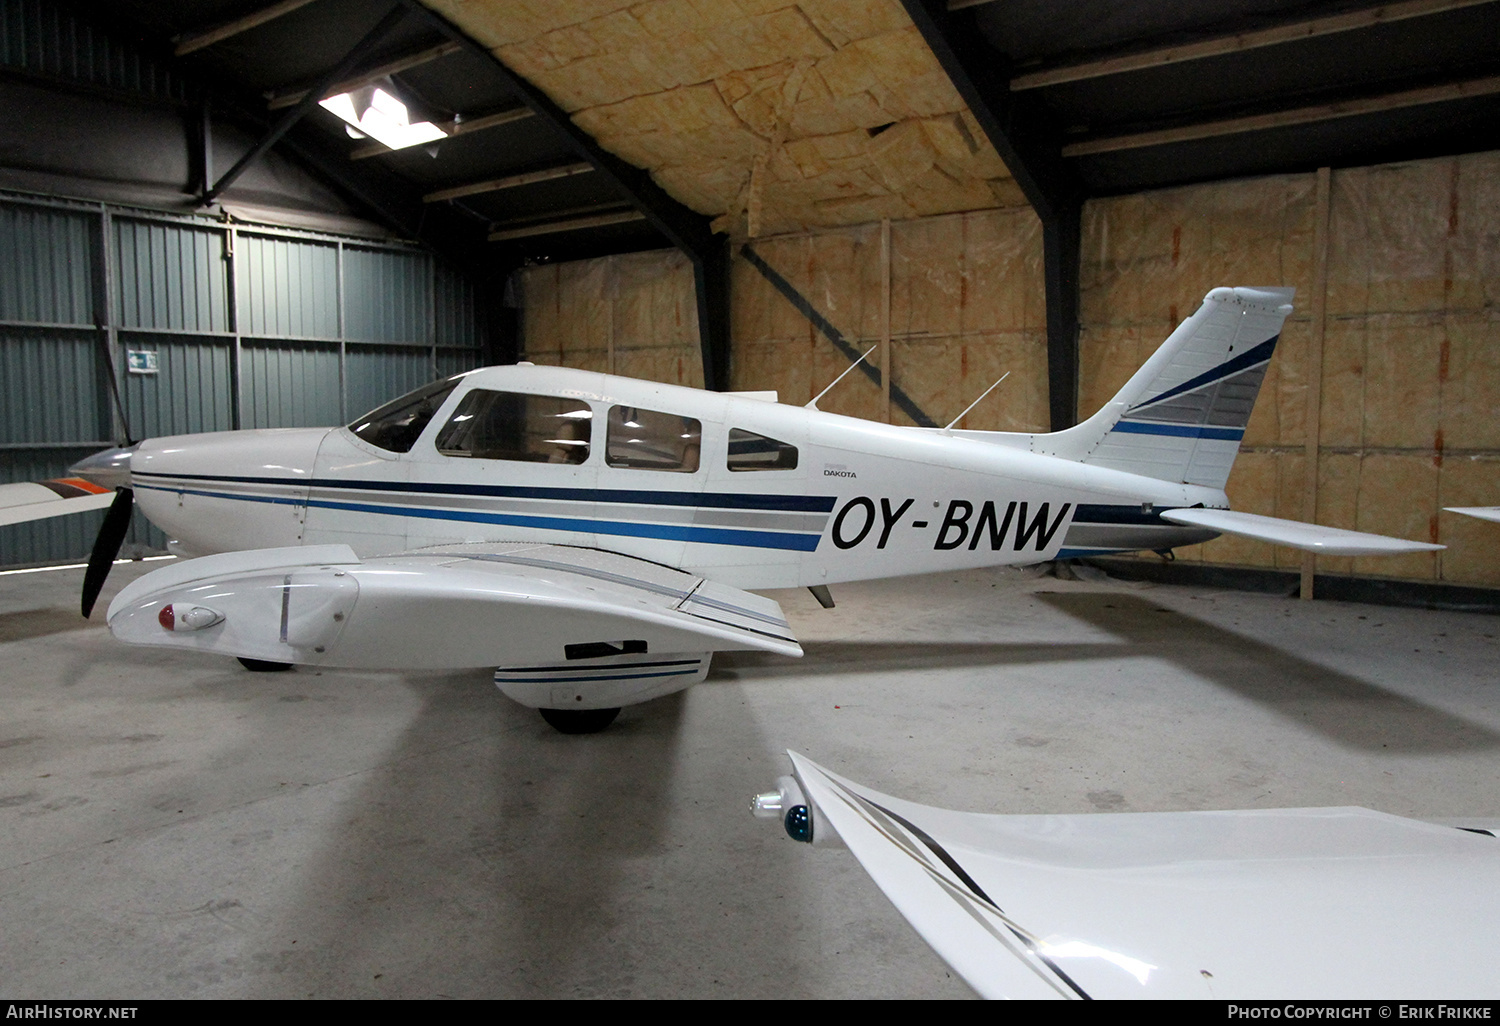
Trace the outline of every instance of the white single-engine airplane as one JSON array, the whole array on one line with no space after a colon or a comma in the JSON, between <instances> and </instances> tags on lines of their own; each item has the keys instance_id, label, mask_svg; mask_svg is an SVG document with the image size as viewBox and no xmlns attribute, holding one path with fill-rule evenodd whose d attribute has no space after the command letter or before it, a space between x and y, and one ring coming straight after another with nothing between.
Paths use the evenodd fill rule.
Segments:
<instances>
[{"instance_id":1,"label":"white single-engine airplane","mask_svg":"<svg viewBox=\"0 0 1500 1026\"><path fill-rule=\"evenodd\" d=\"M1293 295L1289 288L1216 288L1101 411L1072 429L1032 434L891 426L768 401L765 394L721 394L570 369L525 365L485 368L429 384L340 428L243 431L160 438L93 456L74 467L76 497L37 502L39 489L0 502L27 502L36 516L99 500L98 488L119 487L84 580L86 616L125 534L132 502L173 539L172 550L194 558L145 575L122 589L108 610L108 627L121 640L236 656L249 667L448 668L495 666L499 689L568 732L602 730L624 706L676 691L704 678L714 651L745 649L802 654L777 603L748 590L808 586L827 605L827 584L1133 550L1165 550L1230 533L1332 554L1411 552L1442 547L1234 512L1223 490Z\"/></svg>"}]
</instances>

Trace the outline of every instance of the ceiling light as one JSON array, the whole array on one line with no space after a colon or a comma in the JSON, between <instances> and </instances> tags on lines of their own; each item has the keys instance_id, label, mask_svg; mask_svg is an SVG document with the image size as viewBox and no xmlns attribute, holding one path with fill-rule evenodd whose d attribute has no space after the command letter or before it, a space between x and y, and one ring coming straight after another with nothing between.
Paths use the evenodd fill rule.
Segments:
<instances>
[{"instance_id":1,"label":"ceiling light","mask_svg":"<svg viewBox=\"0 0 1500 1026\"><path fill-rule=\"evenodd\" d=\"M320 105L360 132L395 150L444 139L447 133L429 121L410 123L406 105L384 89L367 87L353 92L345 93L322 100Z\"/></svg>"}]
</instances>

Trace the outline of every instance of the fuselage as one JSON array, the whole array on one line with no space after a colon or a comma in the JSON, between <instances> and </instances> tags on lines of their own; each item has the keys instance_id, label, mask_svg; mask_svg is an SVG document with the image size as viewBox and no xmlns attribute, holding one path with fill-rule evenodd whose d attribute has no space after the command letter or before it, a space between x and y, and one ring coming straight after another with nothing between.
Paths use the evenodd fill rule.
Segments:
<instances>
[{"instance_id":1,"label":"fuselage","mask_svg":"<svg viewBox=\"0 0 1500 1026\"><path fill-rule=\"evenodd\" d=\"M1163 549L1207 539L1212 533L1167 524L1155 515L1166 508L1228 505L1222 490L1163 481L1032 452L1033 436L932 430L888 425L757 399L561 368L520 365L477 370L428 389L427 405L396 402L346 428L232 432L153 439L142 444L131 459L131 477L140 508L188 555L299 544L348 543L364 558L455 543L532 542L607 549L691 571L744 589L806 586L982 566L1033 563L1064 556L1142 548Z\"/></svg>"}]
</instances>

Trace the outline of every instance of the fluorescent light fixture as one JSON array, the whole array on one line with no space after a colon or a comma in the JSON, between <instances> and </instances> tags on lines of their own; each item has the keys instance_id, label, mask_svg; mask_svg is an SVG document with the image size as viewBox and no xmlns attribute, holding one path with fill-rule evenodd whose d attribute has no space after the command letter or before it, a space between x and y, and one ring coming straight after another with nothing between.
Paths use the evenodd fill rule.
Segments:
<instances>
[{"instance_id":1,"label":"fluorescent light fixture","mask_svg":"<svg viewBox=\"0 0 1500 1026\"><path fill-rule=\"evenodd\" d=\"M382 88L376 87L372 91L367 88L354 92L341 94L322 100L319 104L362 133L395 150L444 139L448 134L432 123L425 121L412 124L405 104Z\"/></svg>"}]
</instances>

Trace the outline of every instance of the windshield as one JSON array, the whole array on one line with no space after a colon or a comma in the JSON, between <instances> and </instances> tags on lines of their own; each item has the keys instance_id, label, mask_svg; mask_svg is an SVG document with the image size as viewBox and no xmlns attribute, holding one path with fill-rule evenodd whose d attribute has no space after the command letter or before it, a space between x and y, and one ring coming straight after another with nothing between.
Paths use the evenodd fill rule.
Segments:
<instances>
[{"instance_id":1,"label":"windshield","mask_svg":"<svg viewBox=\"0 0 1500 1026\"><path fill-rule=\"evenodd\" d=\"M351 431L365 441L380 448L399 453L408 453L422 432L461 378L457 376L425 385L380 407L349 425Z\"/></svg>"}]
</instances>

